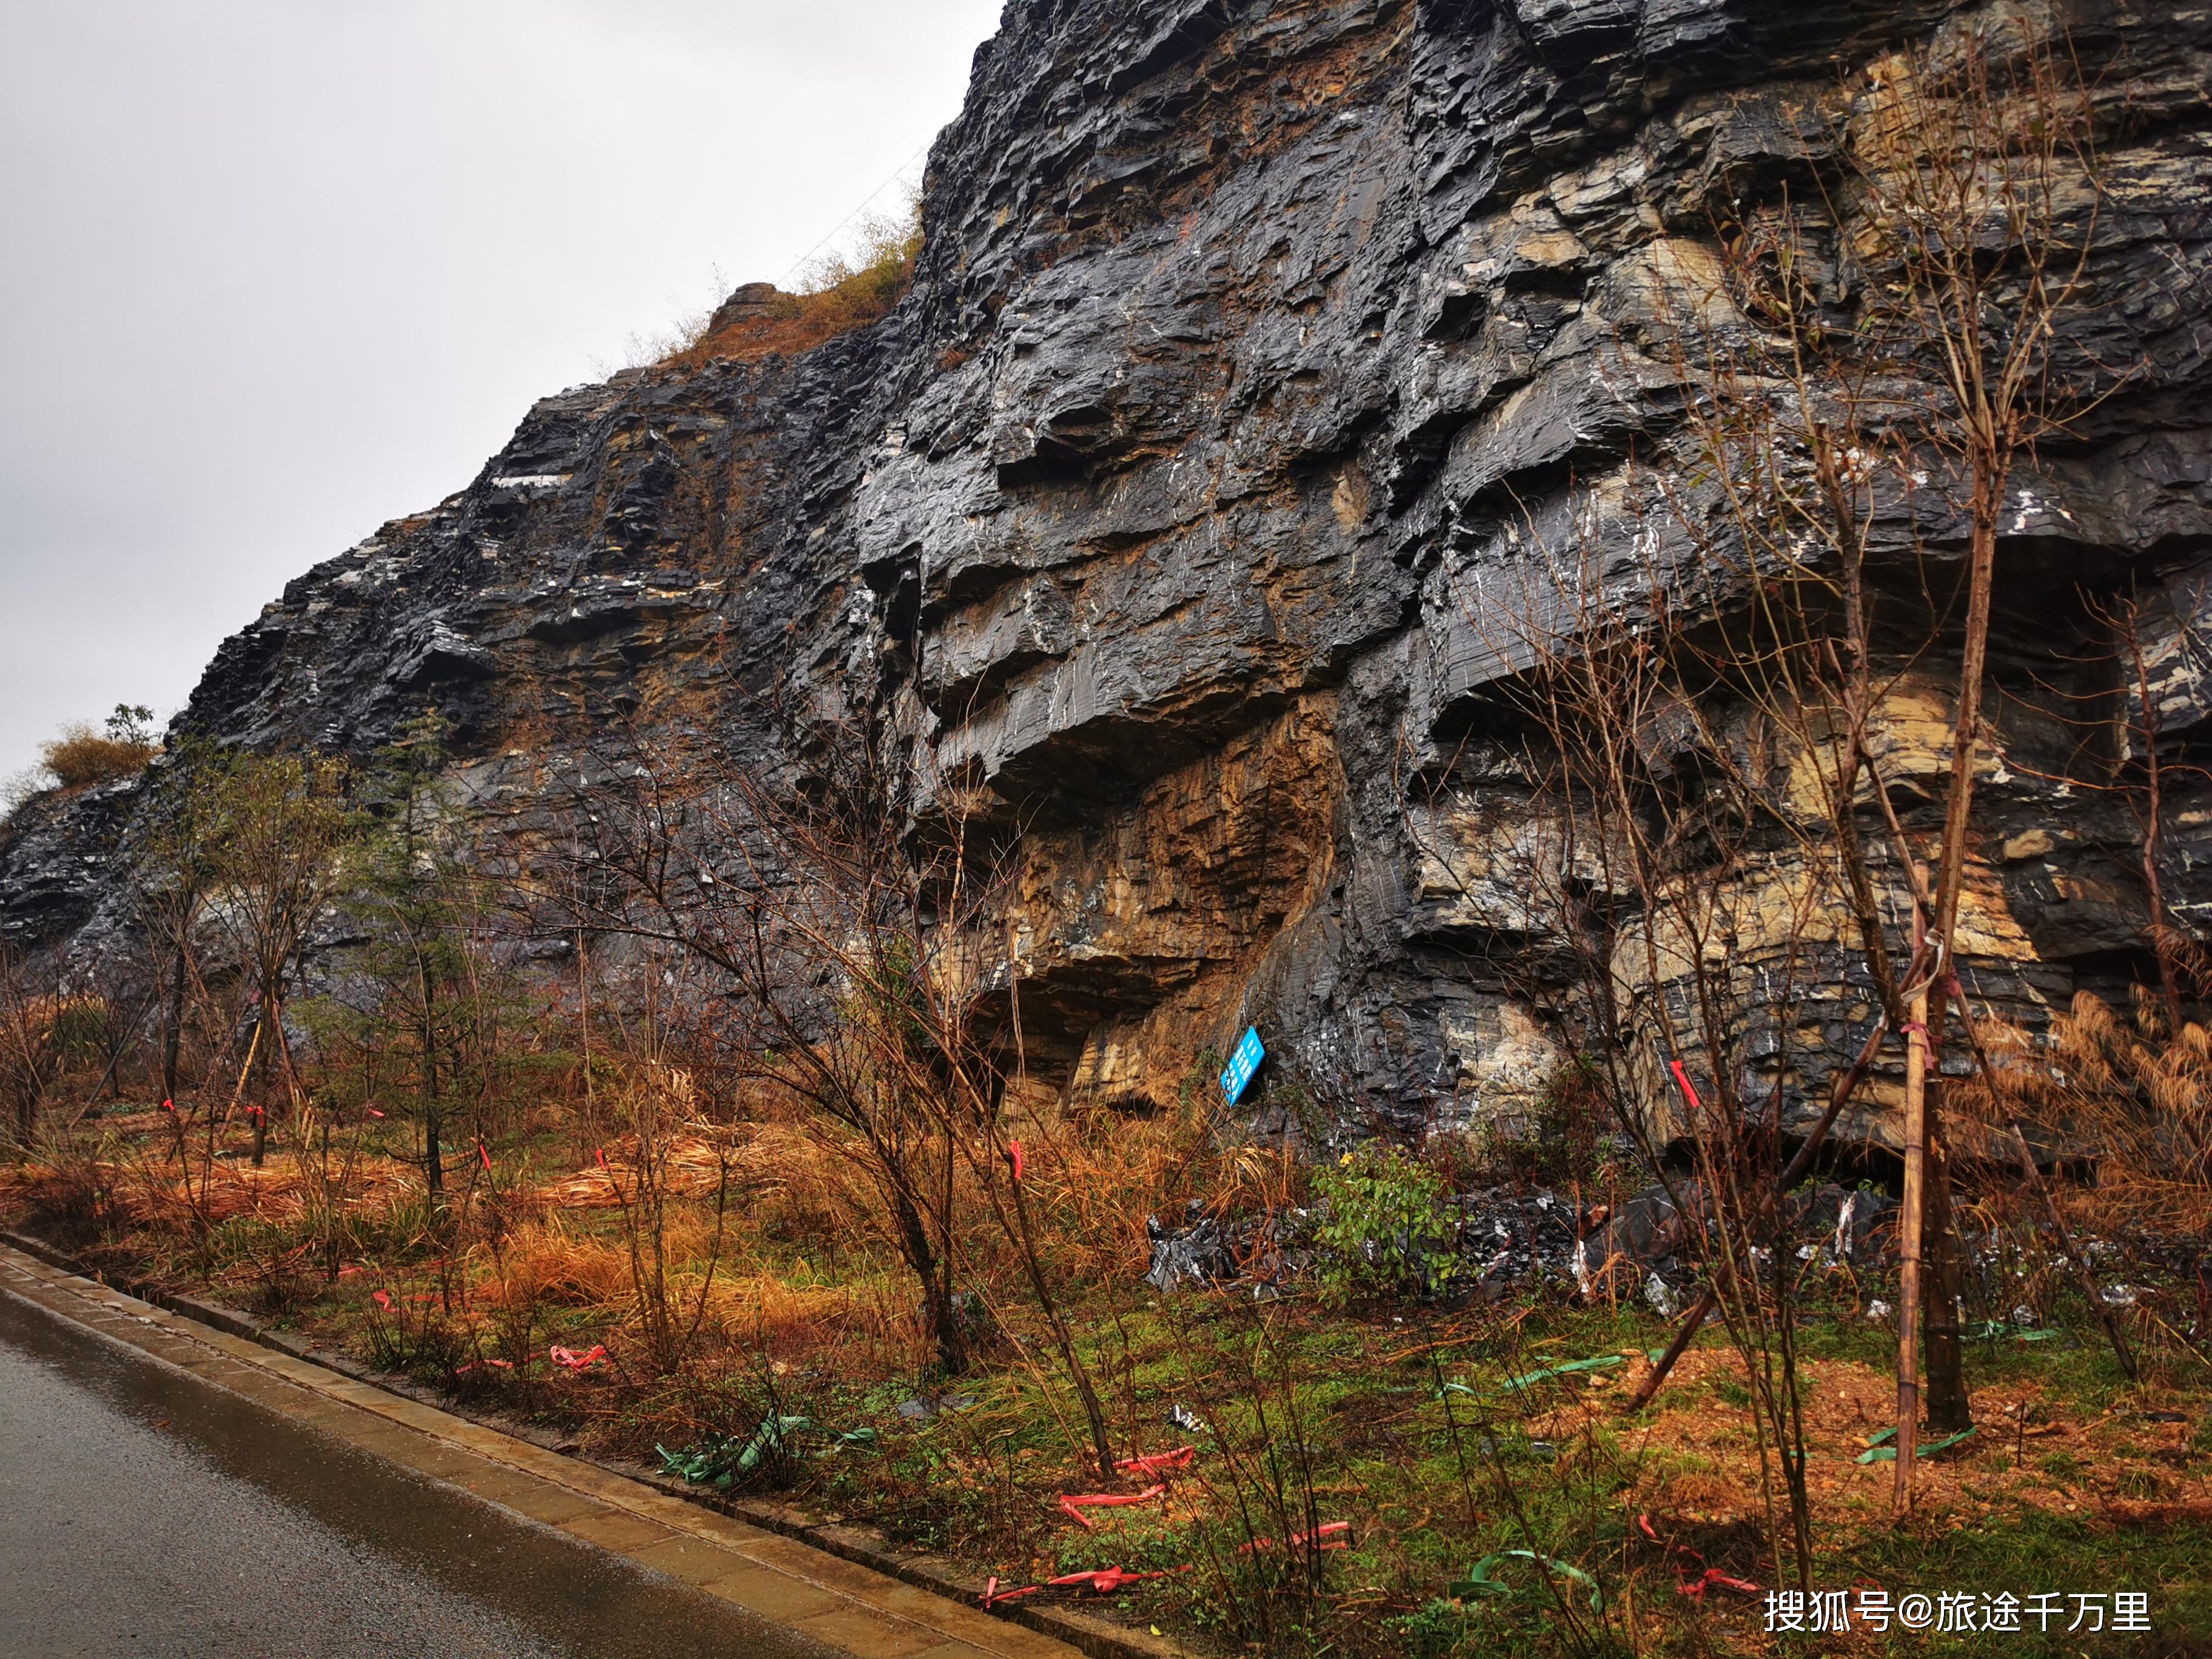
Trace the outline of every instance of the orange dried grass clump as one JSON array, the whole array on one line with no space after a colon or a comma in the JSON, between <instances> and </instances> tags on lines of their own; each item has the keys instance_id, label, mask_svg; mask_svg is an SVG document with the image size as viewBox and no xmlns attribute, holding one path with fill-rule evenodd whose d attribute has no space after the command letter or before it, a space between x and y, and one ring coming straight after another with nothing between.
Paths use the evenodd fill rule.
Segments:
<instances>
[{"instance_id":1,"label":"orange dried grass clump","mask_svg":"<svg viewBox=\"0 0 2212 1659\"><path fill-rule=\"evenodd\" d=\"M523 1223L508 1231L492 1267L478 1283L477 1293L488 1306L519 1309L545 1302L583 1307L619 1307L634 1293L629 1259L619 1239L578 1237L552 1218Z\"/></svg>"},{"instance_id":2,"label":"orange dried grass clump","mask_svg":"<svg viewBox=\"0 0 2212 1659\"><path fill-rule=\"evenodd\" d=\"M1959 1091L1954 1100L1990 1133L2010 1141L2009 1120L2014 1115L2058 1137L2069 1152L2095 1160L2097 1173L2094 1206L2109 1217L2163 1232L2212 1232L2212 1030L2190 1021L2174 1030L2157 997L2139 987L2132 1016L2124 1016L2092 994L2077 994L2069 1013L2053 1019L2046 1044L2034 1045L2017 1031L2002 1032L1993 1056L1995 1088L1980 1080Z\"/></svg>"},{"instance_id":3,"label":"orange dried grass clump","mask_svg":"<svg viewBox=\"0 0 2212 1659\"><path fill-rule=\"evenodd\" d=\"M925 1350L902 1285L895 1277L860 1277L844 1283L801 1283L725 1255L708 1274L714 1229L703 1215L690 1215L669 1224L664 1241L670 1261L679 1264L670 1289L687 1318L701 1296L707 1301L701 1328L735 1349L799 1360L836 1352L842 1370L856 1370L848 1358L856 1348L876 1358L858 1370L894 1372L923 1363ZM586 1311L597 1334L611 1341L637 1323L638 1292L628 1239L620 1235L573 1231L556 1215L522 1224L508 1231L495 1259L481 1246L471 1253L471 1300L481 1309L517 1314L551 1304Z\"/></svg>"},{"instance_id":4,"label":"orange dried grass clump","mask_svg":"<svg viewBox=\"0 0 2212 1659\"><path fill-rule=\"evenodd\" d=\"M1286 1208L1299 1176L1295 1159L1281 1151L1250 1144L1219 1145L1203 1109L1194 1105L1146 1120L1108 1113L1074 1121L1042 1112L1027 1124L1025 1191L1041 1221L1042 1243L1056 1266L1083 1284L1127 1278L1145 1271L1151 1253L1145 1221L1194 1198L1214 1213Z\"/></svg>"},{"instance_id":5,"label":"orange dried grass clump","mask_svg":"<svg viewBox=\"0 0 2212 1659\"><path fill-rule=\"evenodd\" d=\"M41 745L42 763L64 791L78 791L139 773L160 750L157 745L149 741L102 735L81 721L64 727L60 736Z\"/></svg>"},{"instance_id":6,"label":"orange dried grass clump","mask_svg":"<svg viewBox=\"0 0 2212 1659\"><path fill-rule=\"evenodd\" d=\"M182 1237L201 1225L212 1227L247 1215L278 1225L297 1221L307 1207L308 1178L291 1153L271 1150L264 1168L228 1159L185 1169L177 1161L154 1157L78 1159L58 1163L31 1159L0 1172L0 1205L36 1205L94 1175L106 1187L116 1217L128 1224ZM403 1168L380 1161L364 1161L351 1175L339 1201L365 1210L387 1209L422 1193L421 1179Z\"/></svg>"},{"instance_id":7,"label":"orange dried grass clump","mask_svg":"<svg viewBox=\"0 0 2212 1659\"><path fill-rule=\"evenodd\" d=\"M635 1199L646 1177L639 1166L638 1136L630 1133L599 1149L592 1165L537 1188L536 1197L550 1206L569 1209L612 1208ZM720 1146L714 1139L698 1134L679 1134L659 1150L658 1178L664 1194L672 1197L713 1194L726 1178L733 1181L751 1172L754 1160Z\"/></svg>"},{"instance_id":8,"label":"orange dried grass clump","mask_svg":"<svg viewBox=\"0 0 2212 1659\"><path fill-rule=\"evenodd\" d=\"M705 321L695 336L661 359L665 364L696 368L717 361L744 361L775 355L795 355L887 316L908 291L922 243L918 213L863 222L860 247L852 257L834 256L811 268L798 293L785 293L763 283L743 289Z\"/></svg>"}]
</instances>

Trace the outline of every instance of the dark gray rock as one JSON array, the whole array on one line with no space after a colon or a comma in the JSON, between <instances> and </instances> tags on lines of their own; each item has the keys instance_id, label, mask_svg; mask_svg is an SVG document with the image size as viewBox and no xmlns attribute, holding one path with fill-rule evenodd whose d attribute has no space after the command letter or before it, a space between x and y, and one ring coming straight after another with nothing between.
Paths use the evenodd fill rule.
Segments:
<instances>
[{"instance_id":1,"label":"dark gray rock","mask_svg":"<svg viewBox=\"0 0 2212 1659\"><path fill-rule=\"evenodd\" d=\"M1147 1217L1146 1231L1151 1247L1151 1261L1145 1279L1162 1294L1232 1280L1241 1272L1237 1255L1218 1218L1206 1213L1194 1201L1182 1225L1173 1228L1164 1225L1158 1216Z\"/></svg>"}]
</instances>

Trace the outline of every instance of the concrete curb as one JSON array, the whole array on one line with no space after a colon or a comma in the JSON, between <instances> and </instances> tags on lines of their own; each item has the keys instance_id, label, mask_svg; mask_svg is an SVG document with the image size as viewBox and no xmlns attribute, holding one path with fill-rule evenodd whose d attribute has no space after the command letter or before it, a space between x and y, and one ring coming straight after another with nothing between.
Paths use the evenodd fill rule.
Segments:
<instances>
[{"instance_id":1,"label":"concrete curb","mask_svg":"<svg viewBox=\"0 0 2212 1659\"><path fill-rule=\"evenodd\" d=\"M871 1528L822 1521L792 1505L707 1492L638 1464L584 1455L568 1441L501 1419L489 1419L468 1412L434 1391L378 1371L271 1328L246 1311L161 1289L142 1281L121 1281L31 1234L0 1228L0 1241L57 1269L92 1281L216 1330L516 1438L652 1488L667 1496L757 1527L970 1607L978 1607L983 1583L951 1560L926 1553L904 1551ZM1094 1659L1199 1659L1176 1643L1077 1611L1026 1601L987 1609L994 1616L1053 1637Z\"/></svg>"}]
</instances>

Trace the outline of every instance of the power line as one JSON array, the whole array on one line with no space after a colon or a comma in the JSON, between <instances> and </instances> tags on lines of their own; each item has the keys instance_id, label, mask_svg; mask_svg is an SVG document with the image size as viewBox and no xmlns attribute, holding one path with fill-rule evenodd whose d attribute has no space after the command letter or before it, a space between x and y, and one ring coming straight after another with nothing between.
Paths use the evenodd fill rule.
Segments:
<instances>
[{"instance_id":1,"label":"power line","mask_svg":"<svg viewBox=\"0 0 2212 1659\"><path fill-rule=\"evenodd\" d=\"M800 257L777 283L779 289L793 278L848 226L863 214L883 192L900 179L916 161L926 154L933 140L925 140L923 143L808 252Z\"/></svg>"}]
</instances>

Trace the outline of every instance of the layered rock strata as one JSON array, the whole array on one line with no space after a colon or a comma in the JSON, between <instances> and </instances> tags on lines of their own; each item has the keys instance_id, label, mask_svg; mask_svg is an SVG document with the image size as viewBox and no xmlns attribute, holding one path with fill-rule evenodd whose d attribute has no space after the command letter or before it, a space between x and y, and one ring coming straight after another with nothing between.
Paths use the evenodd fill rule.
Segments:
<instances>
[{"instance_id":1,"label":"layered rock strata","mask_svg":"<svg viewBox=\"0 0 2212 1659\"><path fill-rule=\"evenodd\" d=\"M2094 598L2133 589L2170 784L2158 859L2177 919L2212 928L2212 793L2187 767L2212 711L2212 439L2205 411L2212 8L1893 0L1012 0L929 165L923 250L910 294L886 320L799 354L679 358L542 401L468 489L307 572L219 652L181 722L229 742L368 751L428 702L453 719L469 793L489 825L555 823L620 737L641 732L766 757L785 737L765 708L867 705L933 750L936 772L982 788L987 817L1024 827L1009 932L1028 1066L1072 1110L1155 1111L1184 1100L1248 1023L1273 1054L1254 1111L1314 1138L1532 1116L1577 1044L1563 985L1577 943L1534 878L1557 837L1498 692L1529 667L1510 609L1485 606L1642 469L1680 463L1681 321L1711 302L1716 222L1821 176L1871 70L1899 46L1987 25L2067 41L2118 108L2080 349L2131 368L2116 396L2021 478L2000 551L1995 722L1968 880L1967 988L1997 1012L2033 1023L2083 987L2116 994L2149 973L2140 823L2117 779L2131 758ZM21 942L94 936L118 915L110 864L132 807L128 791L27 807L0 861L7 930ZM1867 1030L1871 993L1846 929L1814 915L1815 957L1790 997L1792 1103ZM1956 660L1942 635L1893 700L1877 738L1897 799L1922 823L1941 793ZM1781 850L1730 868L1736 947L1755 957L1795 878ZM1964 524L1935 491L1896 530L1941 567L1959 556Z\"/></svg>"}]
</instances>

